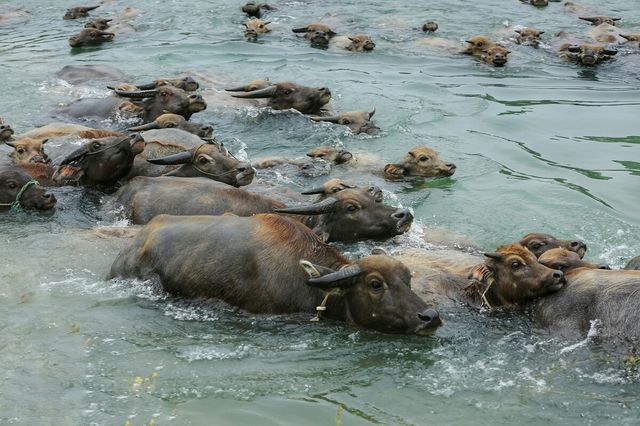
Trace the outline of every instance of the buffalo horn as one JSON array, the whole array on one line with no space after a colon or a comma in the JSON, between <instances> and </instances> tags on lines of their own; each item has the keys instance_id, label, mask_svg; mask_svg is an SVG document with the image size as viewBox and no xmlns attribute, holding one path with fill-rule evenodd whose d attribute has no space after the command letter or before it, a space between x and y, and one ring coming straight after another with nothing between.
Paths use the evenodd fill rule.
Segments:
<instances>
[{"instance_id":1,"label":"buffalo horn","mask_svg":"<svg viewBox=\"0 0 640 426\"><path fill-rule=\"evenodd\" d=\"M226 91L233 92L244 92L245 90L244 86L236 86L238 87L227 88L223 89Z\"/></svg>"},{"instance_id":2,"label":"buffalo horn","mask_svg":"<svg viewBox=\"0 0 640 426\"><path fill-rule=\"evenodd\" d=\"M373 117L376 112L376 108L374 107L370 113L369 111L369 118Z\"/></svg>"},{"instance_id":3,"label":"buffalo horn","mask_svg":"<svg viewBox=\"0 0 640 426\"><path fill-rule=\"evenodd\" d=\"M249 92L233 94L230 96L238 98L269 98L273 96L277 90L277 86L271 86L266 88Z\"/></svg>"},{"instance_id":4,"label":"buffalo horn","mask_svg":"<svg viewBox=\"0 0 640 426\"><path fill-rule=\"evenodd\" d=\"M321 121L334 123L338 123L340 117L338 116L325 117L319 116L311 116L313 117L309 117L314 121Z\"/></svg>"},{"instance_id":5,"label":"buffalo horn","mask_svg":"<svg viewBox=\"0 0 640 426\"><path fill-rule=\"evenodd\" d=\"M502 259L503 255L501 253L497 252L491 252L489 253L484 253L484 256L497 260L498 260Z\"/></svg>"},{"instance_id":6,"label":"buffalo horn","mask_svg":"<svg viewBox=\"0 0 640 426\"><path fill-rule=\"evenodd\" d=\"M616 49L606 48L603 51L605 54L611 56L616 55L618 51Z\"/></svg>"},{"instance_id":7,"label":"buffalo horn","mask_svg":"<svg viewBox=\"0 0 640 426\"><path fill-rule=\"evenodd\" d=\"M310 278L307 283L311 286L323 289L329 289L339 287L345 287L352 284L347 280L356 277L362 273L362 268L358 265L351 265L340 270L317 278Z\"/></svg>"},{"instance_id":8,"label":"buffalo horn","mask_svg":"<svg viewBox=\"0 0 640 426\"><path fill-rule=\"evenodd\" d=\"M307 273L310 278L318 278L324 275L326 275L336 272L332 269L321 265L314 264L306 260L300 260L299 264L300 264Z\"/></svg>"},{"instance_id":9,"label":"buffalo horn","mask_svg":"<svg viewBox=\"0 0 640 426\"><path fill-rule=\"evenodd\" d=\"M157 87L154 81L151 83L139 85L135 85L141 90L152 90L156 88L158 88Z\"/></svg>"},{"instance_id":10,"label":"buffalo horn","mask_svg":"<svg viewBox=\"0 0 640 426\"><path fill-rule=\"evenodd\" d=\"M304 33L308 32L308 26L304 26L306 27L295 28L291 30L295 33Z\"/></svg>"},{"instance_id":11,"label":"buffalo horn","mask_svg":"<svg viewBox=\"0 0 640 426\"><path fill-rule=\"evenodd\" d=\"M597 20L597 18L591 17L579 17L580 20L584 20L590 22L596 22Z\"/></svg>"},{"instance_id":12,"label":"buffalo horn","mask_svg":"<svg viewBox=\"0 0 640 426\"><path fill-rule=\"evenodd\" d=\"M335 211L336 204L338 200L332 197L330 197L323 200L313 204L303 206L286 208L277 209L273 210L278 213L296 214L305 215L318 215L328 213Z\"/></svg>"},{"instance_id":13,"label":"buffalo horn","mask_svg":"<svg viewBox=\"0 0 640 426\"><path fill-rule=\"evenodd\" d=\"M71 153L65 158L64 158L60 164L60 166L61 166L72 163L80 158L88 152L88 150L86 146L82 146Z\"/></svg>"},{"instance_id":14,"label":"buffalo horn","mask_svg":"<svg viewBox=\"0 0 640 426\"><path fill-rule=\"evenodd\" d=\"M185 164L190 162L193 156L190 151L183 151L181 152L160 158L150 159L146 159L150 163L160 165L172 165Z\"/></svg>"},{"instance_id":15,"label":"buffalo horn","mask_svg":"<svg viewBox=\"0 0 640 426\"><path fill-rule=\"evenodd\" d=\"M618 34L622 37L628 40L632 40L632 37L630 35Z\"/></svg>"},{"instance_id":16,"label":"buffalo horn","mask_svg":"<svg viewBox=\"0 0 640 426\"><path fill-rule=\"evenodd\" d=\"M152 121L152 122L141 125L128 128L128 131L132 131L135 132L149 130L153 129L157 129L161 126L160 125L158 121Z\"/></svg>"},{"instance_id":17,"label":"buffalo horn","mask_svg":"<svg viewBox=\"0 0 640 426\"><path fill-rule=\"evenodd\" d=\"M118 95L122 97L131 98L144 98L153 97L157 95L158 91L154 89L155 90L146 90L130 91L114 90L114 92Z\"/></svg>"}]
</instances>

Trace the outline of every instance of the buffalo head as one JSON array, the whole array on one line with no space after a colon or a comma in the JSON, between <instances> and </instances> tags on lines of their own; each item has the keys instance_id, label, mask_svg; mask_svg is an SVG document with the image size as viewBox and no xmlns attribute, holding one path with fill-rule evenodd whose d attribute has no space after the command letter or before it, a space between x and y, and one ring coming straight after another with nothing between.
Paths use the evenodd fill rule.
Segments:
<instances>
[{"instance_id":1,"label":"buffalo head","mask_svg":"<svg viewBox=\"0 0 640 426\"><path fill-rule=\"evenodd\" d=\"M558 248L562 248L576 252L581 259L587 251L587 245L582 240L560 240L551 235L542 233L529 233L522 238L519 242L519 244L529 249L536 257L540 257L545 252L551 249Z\"/></svg>"},{"instance_id":2,"label":"buffalo head","mask_svg":"<svg viewBox=\"0 0 640 426\"><path fill-rule=\"evenodd\" d=\"M255 39L259 36L267 33L272 31L266 26L272 22L260 19L251 19L244 24L245 28L244 34L245 38L251 39Z\"/></svg>"},{"instance_id":3,"label":"buffalo head","mask_svg":"<svg viewBox=\"0 0 640 426\"><path fill-rule=\"evenodd\" d=\"M507 62L507 55L511 52L506 48L499 45L495 45L484 50L482 54L480 55L482 60L486 63L498 67L504 66Z\"/></svg>"},{"instance_id":4,"label":"buffalo head","mask_svg":"<svg viewBox=\"0 0 640 426\"><path fill-rule=\"evenodd\" d=\"M582 260L578 253L562 248L553 248L543 253L538 259L538 262L552 269L561 271L565 274L574 269L578 268L601 269L611 269L609 266L600 264L593 263Z\"/></svg>"},{"instance_id":5,"label":"buffalo head","mask_svg":"<svg viewBox=\"0 0 640 426\"><path fill-rule=\"evenodd\" d=\"M328 45L331 38L336 34L327 24L319 23L312 23L304 27L296 28L292 30L295 33L304 33L304 37L310 40L312 44L324 46Z\"/></svg>"},{"instance_id":6,"label":"buffalo head","mask_svg":"<svg viewBox=\"0 0 640 426\"><path fill-rule=\"evenodd\" d=\"M51 194L46 193L28 173L17 167L9 167L7 168L0 168L0 211L4 211L21 208L27 210L50 210L56 205L56 198Z\"/></svg>"},{"instance_id":7,"label":"buffalo head","mask_svg":"<svg viewBox=\"0 0 640 426\"><path fill-rule=\"evenodd\" d=\"M12 159L12 162L17 165L31 163L49 163L50 160L44 150L44 145L49 139L41 139L23 138L16 141L6 141L5 143L13 148L13 151L9 154Z\"/></svg>"},{"instance_id":8,"label":"buffalo head","mask_svg":"<svg viewBox=\"0 0 640 426\"><path fill-rule=\"evenodd\" d=\"M241 7L242 11L248 15L256 18L260 18L262 14L262 9L269 10L275 10L275 8L268 4L263 4L252 1L250 1Z\"/></svg>"},{"instance_id":9,"label":"buffalo head","mask_svg":"<svg viewBox=\"0 0 640 426\"><path fill-rule=\"evenodd\" d=\"M110 23L113 19L97 18L89 22L84 25L84 28L92 28L103 31L109 28L110 27Z\"/></svg>"},{"instance_id":10,"label":"buffalo head","mask_svg":"<svg viewBox=\"0 0 640 426\"><path fill-rule=\"evenodd\" d=\"M67 9L67 10L63 18L67 20L71 19L75 19L88 16L90 11L94 10L101 5L97 5L95 6L80 6Z\"/></svg>"},{"instance_id":11,"label":"buffalo head","mask_svg":"<svg viewBox=\"0 0 640 426\"><path fill-rule=\"evenodd\" d=\"M158 117L152 122L142 125L129 128L128 130L134 132L157 129L175 128L186 131L204 139L213 139L213 126L201 124L188 121L181 115L165 113Z\"/></svg>"},{"instance_id":12,"label":"buffalo head","mask_svg":"<svg viewBox=\"0 0 640 426\"><path fill-rule=\"evenodd\" d=\"M468 43L468 47L462 53L476 56L480 56L488 49L496 45L496 43L487 37L482 35L476 35L465 41Z\"/></svg>"},{"instance_id":13,"label":"buffalo head","mask_svg":"<svg viewBox=\"0 0 640 426\"><path fill-rule=\"evenodd\" d=\"M109 32L104 31L93 28L85 28L79 33L70 37L68 40L69 45L74 48L78 47L87 46L95 46L99 45L103 43L112 41L115 36L115 33Z\"/></svg>"},{"instance_id":14,"label":"buffalo head","mask_svg":"<svg viewBox=\"0 0 640 426\"><path fill-rule=\"evenodd\" d=\"M455 173L456 167L454 163L447 162L440 158L436 151L426 146L416 146L405 155L401 163L393 164L387 164L384 169L386 176L392 178L398 178L406 176L437 177L451 176Z\"/></svg>"},{"instance_id":15,"label":"buffalo head","mask_svg":"<svg viewBox=\"0 0 640 426\"><path fill-rule=\"evenodd\" d=\"M612 56L617 55L617 50L600 45L592 44L581 44L579 45L571 45L566 47L566 51L570 53L569 58L574 59L583 65L592 66L599 64L604 60L608 60Z\"/></svg>"},{"instance_id":16,"label":"buffalo head","mask_svg":"<svg viewBox=\"0 0 640 426\"><path fill-rule=\"evenodd\" d=\"M114 90L116 94L132 100L132 103L144 109L143 118L145 122L153 121L165 113L171 113L179 115L188 120L192 114L205 110L207 106L201 95L193 94L189 94L183 90L169 85L165 85L151 90L125 91Z\"/></svg>"},{"instance_id":17,"label":"buffalo head","mask_svg":"<svg viewBox=\"0 0 640 426\"><path fill-rule=\"evenodd\" d=\"M347 37L352 43L346 47L346 49L354 52L373 51L376 46L369 36L364 34L359 35L351 36Z\"/></svg>"},{"instance_id":18,"label":"buffalo head","mask_svg":"<svg viewBox=\"0 0 640 426\"><path fill-rule=\"evenodd\" d=\"M438 29L438 25L437 22L433 21L428 21L423 24L422 29L425 32L434 32Z\"/></svg>"},{"instance_id":19,"label":"buffalo head","mask_svg":"<svg viewBox=\"0 0 640 426\"><path fill-rule=\"evenodd\" d=\"M136 87L140 90L150 90L158 88L164 86L172 86L176 88L181 89L188 92L195 91L199 89L199 84L193 77L188 76L181 78L163 78L157 79L150 83L139 85Z\"/></svg>"},{"instance_id":20,"label":"buffalo head","mask_svg":"<svg viewBox=\"0 0 640 426\"><path fill-rule=\"evenodd\" d=\"M373 255L358 260L337 271L303 260L299 263L309 275L308 285L319 289L326 293L338 294L342 297L350 319L357 325L385 333L404 334L431 335L442 323L437 311L428 307L411 289L411 273L404 264L386 255Z\"/></svg>"},{"instance_id":21,"label":"buffalo head","mask_svg":"<svg viewBox=\"0 0 640 426\"><path fill-rule=\"evenodd\" d=\"M281 82L262 89L243 93L233 93L231 96L239 98L248 98L252 99L261 98L269 98L268 105L277 110L295 109L304 114L309 114L318 113L323 106L328 103L331 98L331 91L327 88L312 88L288 82Z\"/></svg>"},{"instance_id":22,"label":"buffalo head","mask_svg":"<svg viewBox=\"0 0 640 426\"><path fill-rule=\"evenodd\" d=\"M354 157L351 153L345 150L340 150L334 147L328 146L320 146L313 149L306 154L308 157L322 159L322 160L336 164L342 164L349 161Z\"/></svg>"},{"instance_id":23,"label":"buffalo head","mask_svg":"<svg viewBox=\"0 0 640 426\"><path fill-rule=\"evenodd\" d=\"M515 29L516 36L515 39L517 44L525 44L534 46L538 47L541 41L540 36L545 32L533 28L525 27L523 28Z\"/></svg>"},{"instance_id":24,"label":"buffalo head","mask_svg":"<svg viewBox=\"0 0 640 426\"><path fill-rule=\"evenodd\" d=\"M14 131L9 124L4 124L4 122L1 117L0 119L0 141L4 141L9 140L11 139L14 133Z\"/></svg>"},{"instance_id":25,"label":"buffalo head","mask_svg":"<svg viewBox=\"0 0 640 426\"><path fill-rule=\"evenodd\" d=\"M370 121L371 117L375 114L375 107L371 112L365 111L354 111L342 113L340 115L327 117L319 116L312 116L311 119L315 121L323 121L348 126L354 134L362 133L373 134L380 130L377 126Z\"/></svg>"}]
</instances>

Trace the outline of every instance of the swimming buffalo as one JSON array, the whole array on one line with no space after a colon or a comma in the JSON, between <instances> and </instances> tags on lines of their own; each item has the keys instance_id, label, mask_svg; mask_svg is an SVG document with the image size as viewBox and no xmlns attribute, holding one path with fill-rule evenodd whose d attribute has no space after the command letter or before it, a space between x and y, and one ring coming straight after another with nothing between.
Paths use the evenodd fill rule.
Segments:
<instances>
[{"instance_id":1,"label":"swimming buffalo","mask_svg":"<svg viewBox=\"0 0 640 426\"><path fill-rule=\"evenodd\" d=\"M571 271L577 268L600 269L611 269L608 265L589 262L582 259L578 253L562 248L554 248L545 252L538 257L538 262L552 269L560 270L566 275Z\"/></svg>"},{"instance_id":2,"label":"swimming buffalo","mask_svg":"<svg viewBox=\"0 0 640 426\"><path fill-rule=\"evenodd\" d=\"M22 138L15 141L7 141L5 143L13 148L13 150L9 155L12 160L12 163L18 165L28 163L48 163L50 160L44 150L44 145L49 139L40 139Z\"/></svg>"},{"instance_id":3,"label":"swimming buffalo","mask_svg":"<svg viewBox=\"0 0 640 426\"><path fill-rule=\"evenodd\" d=\"M272 31L266 26L272 22L260 19L252 19L244 23L245 29L244 34L245 38L254 39L261 35L265 34Z\"/></svg>"},{"instance_id":4,"label":"swimming buffalo","mask_svg":"<svg viewBox=\"0 0 640 426\"><path fill-rule=\"evenodd\" d=\"M309 230L295 221L276 215L258 215L254 217L218 216L175 217L162 215L157 217L145 226L130 246L121 251L111 267L111 277L158 278L165 291L175 296L191 298L216 298L256 314L316 313L316 306L325 318L348 322L358 326L386 333L429 335L441 324L440 316L410 290L411 277L407 268L389 256L375 255L350 262L333 247L325 244Z\"/></svg>"},{"instance_id":5,"label":"swimming buffalo","mask_svg":"<svg viewBox=\"0 0 640 426\"><path fill-rule=\"evenodd\" d=\"M137 126L131 127L127 130L135 132L156 129L165 129L174 128L183 130L204 139L209 139L213 138L213 126L188 121L181 115L165 113L158 117L152 122Z\"/></svg>"},{"instance_id":6,"label":"swimming buffalo","mask_svg":"<svg viewBox=\"0 0 640 426\"><path fill-rule=\"evenodd\" d=\"M3 141L7 141L11 139L14 133L14 131L11 127L10 125L4 123L3 119L1 117L0 119L0 142Z\"/></svg>"},{"instance_id":7,"label":"swimming buffalo","mask_svg":"<svg viewBox=\"0 0 640 426\"><path fill-rule=\"evenodd\" d=\"M54 178L59 185L80 185L84 186L111 185L128 174L133 164L134 157L144 150L144 140L138 133L130 136L112 137L90 140L63 160Z\"/></svg>"},{"instance_id":8,"label":"swimming buffalo","mask_svg":"<svg viewBox=\"0 0 640 426\"><path fill-rule=\"evenodd\" d=\"M341 150L334 147L326 146L321 146L313 149L307 153L307 157L293 158L288 158L280 156L269 157L257 160L251 163L257 168L264 169L285 165L290 165L298 168L304 175L316 176L330 171L330 166L335 165L342 164L350 161L353 157L351 153L345 150ZM322 160L319 162L314 160Z\"/></svg>"},{"instance_id":9,"label":"swimming buffalo","mask_svg":"<svg viewBox=\"0 0 640 426\"><path fill-rule=\"evenodd\" d=\"M541 42L540 36L546 32L541 31L534 28L522 27L514 30L515 34L516 32L515 40L517 44L531 45L537 48Z\"/></svg>"},{"instance_id":10,"label":"swimming buffalo","mask_svg":"<svg viewBox=\"0 0 640 426\"><path fill-rule=\"evenodd\" d=\"M404 157L401 163L387 164L384 168L385 175L390 178L397 178L414 176L425 177L443 177L452 176L456 170L456 164L448 162L440 158L436 151L426 146L416 146L409 151Z\"/></svg>"},{"instance_id":11,"label":"swimming buffalo","mask_svg":"<svg viewBox=\"0 0 640 426\"><path fill-rule=\"evenodd\" d=\"M199 89L200 85L194 78L190 76L179 78L169 78L171 77L157 79L150 83L136 85L137 89L142 90L151 90L159 88L165 86L171 86L189 92L195 91Z\"/></svg>"},{"instance_id":12,"label":"swimming buffalo","mask_svg":"<svg viewBox=\"0 0 640 426\"><path fill-rule=\"evenodd\" d=\"M230 92L251 92L259 90L264 89L270 86L271 84L268 79L256 79L246 84L239 86L224 89Z\"/></svg>"},{"instance_id":13,"label":"swimming buffalo","mask_svg":"<svg viewBox=\"0 0 640 426\"><path fill-rule=\"evenodd\" d=\"M626 352L640 350L640 271L630 270L612 270L587 264L586 266L576 267L565 272L567 284L561 291L539 300L534 307L533 316L538 325L557 335L568 338L581 339L588 337L605 346ZM553 266L564 266L571 263L566 260L572 256L572 252L564 252L565 258L560 253L554 256L551 251L542 256L548 256L544 263ZM575 256L572 262L578 262Z\"/></svg>"},{"instance_id":14,"label":"swimming buffalo","mask_svg":"<svg viewBox=\"0 0 640 426\"><path fill-rule=\"evenodd\" d=\"M337 34L331 29L329 25L321 23L312 23L304 27L296 28L292 30L295 33L304 33L304 37L310 40L312 44L324 46L328 45L331 38Z\"/></svg>"},{"instance_id":15,"label":"swimming buffalo","mask_svg":"<svg viewBox=\"0 0 640 426\"><path fill-rule=\"evenodd\" d=\"M364 34L349 36L348 38L351 43L344 48L346 49L355 52L371 51L375 49L376 45L375 44L368 35Z\"/></svg>"},{"instance_id":16,"label":"swimming buffalo","mask_svg":"<svg viewBox=\"0 0 640 426\"><path fill-rule=\"evenodd\" d=\"M480 57L485 63L499 67L504 66L507 61L507 55L511 52L506 48L498 44L487 37L480 35L476 35L467 40L468 46L462 53Z\"/></svg>"},{"instance_id":17,"label":"swimming buffalo","mask_svg":"<svg viewBox=\"0 0 640 426\"><path fill-rule=\"evenodd\" d=\"M434 32L438 29L438 25L437 22L433 21L428 21L424 23L422 27L422 31L427 32Z\"/></svg>"},{"instance_id":18,"label":"swimming buffalo","mask_svg":"<svg viewBox=\"0 0 640 426\"><path fill-rule=\"evenodd\" d=\"M312 88L288 82L281 82L262 89L248 92L231 93L233 97L250 99L265 98L269 99L268 105L276 110L295 109L304 114L310 114L319 113L322 107L330 101L331 97L331 91L327 88Z\"/></svg>"},{"instance_id":19,"label":"swimming buffalo","mask_svg":"<svg viewBox=\"0 0 640 426\"><path fill-rule=\"evenodd\" d=\"M79 6L67 9L67 10L63 18L67 20L71 19L75 19L89 16L89 12L99 7L100 5L94 6Z\"/></svg>"},{"instance_id":20,"label":"swimming buffalo","mask_svg":"<svg viewBox=\"0 0 640 426\"><path fill-rule=\"evenodd\" d=\"M616 25L616 22L621 20L622 18L617 17L601 16L589 16L587 17L579 17L580 20L583 20L591 23L592 25L597 26L604 23L614 26Z\"/></svg>"},{"instance_id":21,"label":"swimming buffalo","mask_svg":"<svg viewBox=\"0 0 640 426\"><path fill-rule=\"evenodd\" d=\"M475 56L481 56L485 50L492 47L496 45L496 43L486 36L480 35L476 35L466 40L468 44L466 49L462 51L462 53Z\"/></svg>"},{"instance_id":22,"label":"swimming buffalo","mask_svg":"<svg viewBox=\"0 0 640 426\"><path fill-rule=\"evenodd\" d=\"M111 24L112 19L101 18L97 18L88 22L83 26L86 28L91 28L104 31L110 27L110 22Z\"/></svg>"},{"instance_id":23,"label":"swimming buffalo","mask_svg":"<svg viewBox=\"0 0 640 426\"><path fill-rule=\"evenodd\" d=\"M257 18L261 18L262 14L262 9L267 10L276 10L272 5L259 3L252 1L250 1L245 4L241 8L243 12L250 16Z\"/></svg>"},{"instance_id":24,"label":"swimming buffalo","mask_svg":"<svg viewBox=\"0 0 640 426\"><path fill-rule=\"evenodd\" d=\"M84 28L77 34L69 38L68 42L71 47L95 46L99 45L103 43L112 41L115 36L115 33L96 29L94 28Z\"/></svg>"},{"instance_id":25,"label":"swimming buffalo","mask_svg":"<svg viewBox=\"0 0 640 426\"><path fill-rule=\"evenodd\" d=\"M519 243L530 250L536 257L539 257L548 250L556 248L563 248L575 252L582 258L587 250L586 243L578 239L570 240L561 240L549 234L539 233L530 233L521 238Z\"/></svg>"},{"instance_id":26,"label":"swimming buffalo","mask_svg":"<svg viewBox=\"0 0 640 426\"><path fill-rule=\"evenodd\" d=\"M52 209L56 203L56 199L54 195L46 193L30 175L20 168L16 167L2 167L0 170L0 212L12 210L37 210L44 211Z\"/></svg>"},{"instance_id":27,"label":"swimming buffalo","mask_svg":"<svg viewBox=\"0 0 640 426\"><path fill-rule=\"evenodd\" d=\"M320 146L313 149L306 154L309 158L320 159L335 164L342 164L350 161L354 156L348 151L329 146Z\"/></svg>"},{"instance_id":28,"label":"swimming buffalo","mask_svg":"<svg viewBox=\"0 0 640 426\"><path fill-rule=\"evenodd\" d=\"M311 119L315 121L323 121L348 126L351 131L356 134L362 133L373 134L380 130L377 126L371 122L371 118L375 113L375 107L371 112L367 111L353 111L342 113L336 116L312 116Z\"/></svg>"},{"instance_id":29,"label":"swimming buffalo","mask_svg":"<svg viewBox=\"0 0 640 426\"><path fill-rule=\"evenodd\" d=\"M560 47L559 51L561 57L577 62L580 64L588 66L593 66L598 64L605 60L609 59L613 56L617 54L617 50L603 45L588 43L582 43L580 44L566 44Z\"/></svg>"}]
</instances>

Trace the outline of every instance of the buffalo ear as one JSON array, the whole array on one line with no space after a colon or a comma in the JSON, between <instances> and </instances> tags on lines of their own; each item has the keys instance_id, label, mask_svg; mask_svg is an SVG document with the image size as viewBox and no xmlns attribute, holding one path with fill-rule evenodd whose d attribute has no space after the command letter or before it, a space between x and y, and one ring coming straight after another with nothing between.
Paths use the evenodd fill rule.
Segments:
<instances>
[{"instance_id":1,"label":"buffalo ear","mask_svg":"<svg viewBox=\"0 0 640 426\"><path fill-rule=\"evenodd\" d=\"M494 279L494 275L492 271L484 264L480 264L473 267L467 279L475 280L484 284L488 284Z\"/></svg>"},{"instance_id":2,"label":"buffalo ear","mask_svg":"<svg viewBox=\"0 0 640 426\"><path fill-rule=\"evenodd\" d=\"M607 55L611 56L616 55L618 51L615 49L609 48L607 48L602 51Z\"/></svg>"},{"instance_id":3,"label":"buffalo ear","mask_svg":"<svg viewBox=\"0 0 640 426\"><path fill-rule=\"evenodd\" d=\"M319 265L314 264L306 260L300 260L299 263L301 267L306 271L310 278L320 278L321 276L330 274L336 272L332 269Z\"/></svg>"},{"instance_id":4,"label":"buffalo ear","mask_svg":"<svg viewBox=\"0 0 640 426\"><path fill-rule=\"evenodd\" d=\"M572 45L567 48L568 51L572 53L579 53L581 51L581 47L577 45Z\"/></svg>"},{"instance_id":5,"label":"buffalo ear","mask_svg":"<svg viewBox=\"0 0 640 426\"><path fill-rule=\"evenodd\" d=\"M43 140L41 142L42 146L43 145L49 141L49 138L47 138Z\"/></svg>"},{"instance_id":6,"label":"buffalo ear","mask_svg":"<svg viewBox=\"0 0 640 426\"><path fill-rule=\"evenodd\" d=\"M5 144L9 146L10 146L15 149L16 147L16 142L6 141L5 140Z\"/></svg>"},{"instance_id":7,"label":"buffalo ear","mask_svg":"<svg viewBox=\"0 0 640 426\"><path fill-rule=\"evenodd\" d=\"M355 264L343 268L338 271L323 275L317 278L313 277L308 280L307 284L314 287L327 291L332 289L347 288L355 284L355 278L362 274L362 270L359 265Z\"/></svg>"}]
</instances>

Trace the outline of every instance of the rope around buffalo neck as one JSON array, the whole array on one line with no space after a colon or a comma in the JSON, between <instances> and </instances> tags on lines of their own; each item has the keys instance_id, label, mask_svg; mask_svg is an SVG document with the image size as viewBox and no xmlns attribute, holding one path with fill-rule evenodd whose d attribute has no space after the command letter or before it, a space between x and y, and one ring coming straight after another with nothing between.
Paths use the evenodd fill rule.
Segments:
<instances>
[{"instance_id":1,"label":"rope around buffalo neck","mask_svg":"<svg viewBox=\"0 0 640 426\"><path fill-rule=\"evenodd\" d=\"M9 212L18 212L22 210L22 208L20 205L20 200L25 191L30 187L28 186L34 185L39 186L39 182L36 180L31 180L24 184L16 196L15 200L11 203L0 203L0 206L10 206Z\"/></svg>"}]
</instances>

